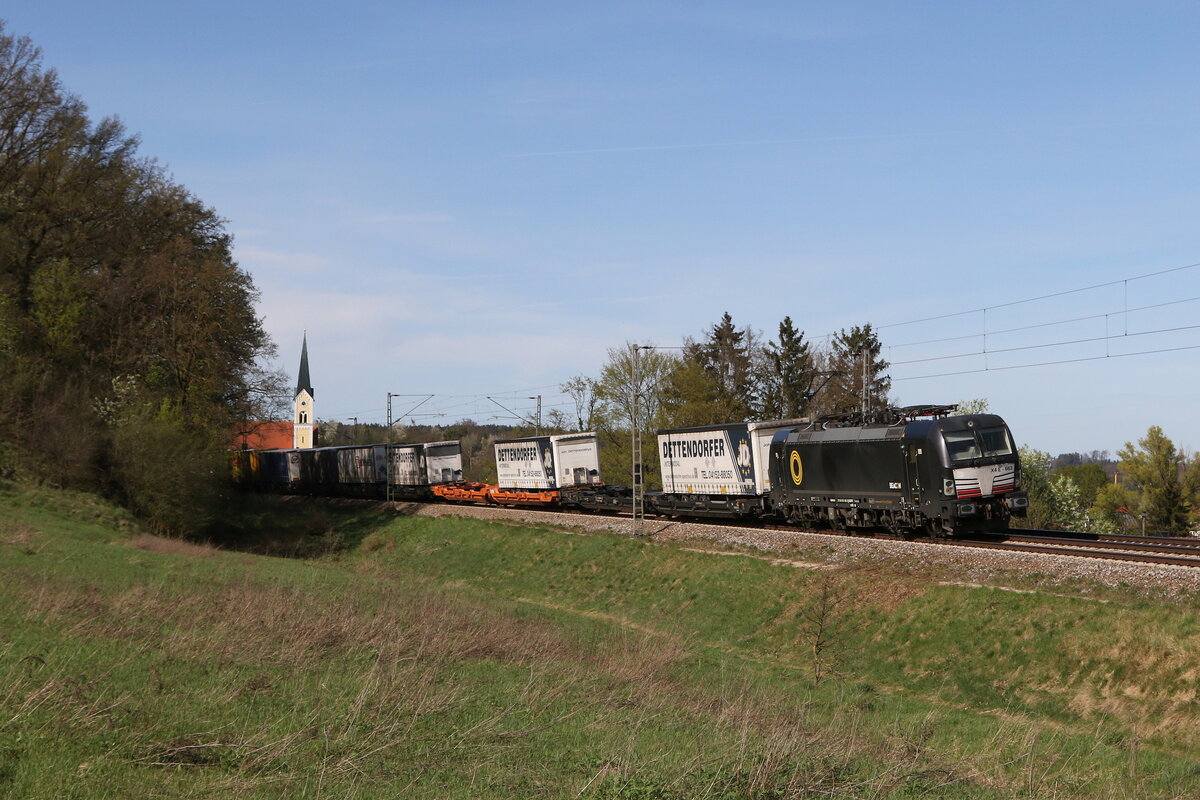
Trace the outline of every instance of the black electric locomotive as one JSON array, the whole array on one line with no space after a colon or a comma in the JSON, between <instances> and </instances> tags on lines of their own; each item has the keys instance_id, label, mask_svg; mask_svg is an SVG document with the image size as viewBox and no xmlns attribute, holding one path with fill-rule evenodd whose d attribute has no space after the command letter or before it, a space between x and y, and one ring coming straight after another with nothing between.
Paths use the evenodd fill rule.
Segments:
<instances>
[{"instance_id":1,"label":"black electric locomotive","mask_svg":"<svg viewBox=\"0 0 1200 800\"><path fill-rule=\"evenodd\" d=\"M948 416L954 406L924 406L890 410L883 421L866 423L848 416L824 418L807 426L777 433L771 443L769 463L772 507L779 516L795 524L828 526L836 529L883 528L900 533L922 532L939 536L956 533L1007 528L1011 516L1025 516L1028 496L1021 490L1019 456L1003 418L990 414Z\"/></svg>"}]
</instances>

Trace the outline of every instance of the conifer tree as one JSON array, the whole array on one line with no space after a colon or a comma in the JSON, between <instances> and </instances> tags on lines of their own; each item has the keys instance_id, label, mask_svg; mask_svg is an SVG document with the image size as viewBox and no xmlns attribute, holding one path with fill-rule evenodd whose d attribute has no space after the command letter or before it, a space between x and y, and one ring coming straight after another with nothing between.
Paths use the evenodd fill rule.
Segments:
<instances>
[{"instance_id":1,"label":"conifer tree","mask_svg":"<svg viewBox=\"0 0 1200 800\"><path fill-rule=\"evenodd\" d=\"M761 396L763 417L770 419L788 419L803 416L808 406L814 379L814 365L809 343L805 341L803 331L796 330L790 316L786 316L779 326L778 340L769 342L764 349Z\"/></svg>"},{"instance_id":2,"label":"conifer tree","mask_svg":"<svg viewBox=\"0 0 1200 800\"><path fill-rule=\"evenodd\" d=\"M686 339L682 355L669 376L664 389L663 405L664 427L681 427L743 421L758 416L761 409L754 368L758 357L756 337L750 329L736 327L727 311L718 323L712 326L702 341Z\"/></svg>"},{"instance_id":3,"label":"conifer tree","mask_svg":"<svg viewBox=\"0 0 1200 800\"><path fill-rule=\"evenodd\" d=\"M886 371L891 364L881 357L882 343L868 322L862 326L854 326L848 331L843 329L833 337L829 361L830 370L837 372L826 388L823 406L828 413L841 413L859 410L865 404L868 410L876 410L886 407L889 403L888 393L892 382ZM864 370L866 377L864 386Z\"/></svg>"}]
</instances>

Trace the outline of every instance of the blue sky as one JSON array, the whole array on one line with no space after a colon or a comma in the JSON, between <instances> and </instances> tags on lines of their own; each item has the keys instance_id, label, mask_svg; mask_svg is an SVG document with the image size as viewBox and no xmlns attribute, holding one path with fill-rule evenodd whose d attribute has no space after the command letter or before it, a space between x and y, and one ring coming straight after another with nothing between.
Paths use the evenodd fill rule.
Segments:
<instances>
[{"instance_id":1,"label":"blue sky","mask_svg":"<svg viewBox=\"0 0 1200 800\"><path fill-rule=\"evenodd\" d=\"M1178 444L1200 449L1196 415L1198 349L1116 358L1122 353L1200 346L1199 316L1200 298L1200 267L1126 280L1200 262L1200 6L1191 3L575 2L437 3L17 2L5 5L8 32L30 36L95 118L115 114L179 180L229 221L239 261L262 291L261 312L292 376L306 328L319 418L383 420L386 393L432 394L423 423L505 415L486 395L526 414L540 392L547 408L566 405L556 386L574 374L597 375L607 350L630 340L671 346L731 313L735 322L773 335L786 314L812 338L867 321L880 327L898 401L908 404L986 397L1022 442L1053 452L1114 449L1159 424ZM1004 303L1110 282L1101 288L1010 306ZM982 308L989 310L910 325L897 323ZM999 331L1077 318L1081 321L1006 333Z\"/></svg>"}]
</instances>

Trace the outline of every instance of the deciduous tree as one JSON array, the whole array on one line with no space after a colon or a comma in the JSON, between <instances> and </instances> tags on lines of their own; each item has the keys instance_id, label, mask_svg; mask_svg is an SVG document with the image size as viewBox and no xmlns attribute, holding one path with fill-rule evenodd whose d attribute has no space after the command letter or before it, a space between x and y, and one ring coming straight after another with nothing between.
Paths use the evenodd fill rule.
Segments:
<instances>
[{"instance_id":1,"label":"deciduous tree","mask_svg":"<svg viewBox=\"0 0 1200 800\"><path fill-rule=\"evenodd\" d=\"M577 375L560 384L560 390L571 398L575 407L577 425L576 430L583 431L592 429L595 425L594 421L599 400L596 393L596 381L583 375Z\"/></svg>"},{"instance_id":2,"label":"deciduous tree","mask_svg":"<svg viewBox=\"0 0 1200 800\"><path fill-rule=\"evenodd\" d=\"M656 442L652 432L660 414L666 376L672 371L678 358L669 350L637 345L629 341L624 347L608 349L608 357L594 386L595 408L594 421L601 438L601 475L612 476L630 474L632 462L631 437L634 421L634 403L636 395L636 420L643 439L639 461L649 477L658 470L654 450Z\"/></svg>"},{"instance_id":3,"label":"deciduous tree","mask_svg":"<svg viewBox=\"0 0 1200 800\"><path fill-rule=\"evenodd\" d=\"M1021 446L1018 451L1021 467L1021 484L1028 496L1029 501L1026 522L1032 528L1048 528L1053 526L1055 517L1054 505L1050 480L1050 468L1051 458L1049 454L1028 446Z\"/></svg>"},{"instance_id":4,"label":"deciduous tree","mask_svg":"<svg viewBox=\"0 0 1200 800\"><path fill-rule=\"evenodd\" d=\"M206 515L171 511L202 506L220 493L221 470L211 468L227 444L231 423L275 401L281 377L259 366L274 350L253 308L258 295L249 276L234 262L225 222L151 160L137 155L138 142L114 117L91 123L82 102L62 89L55 71L42 68L40 53L27 38L9 36L0 25L0 352L5 378L0 384L0 439L7 443L0 454L0 472L108 490L165 529L180 531ZM181 447L192 453L186 463L207 465L178 474Z\"/></svg>"},{"instance_id":5,"label":"deciduous tree","mask_svg":"<svg viewBox=\"0 0 1200 800\"><path fill-rule=\"evenodd\" d=\"M1139 440L1137 447L1128 442L1119 452L1119 467L1140 491L1139 513L1144 514L1148 529L1156 531L1168 531L1174 534L1184 534L1190 529L1192 506L1195 501L1197 472L1189 469L1184 456L1158 426L1150 426L1146 436Z\"/></svg>"},{"instance_id":6,"label":"deciduous tree","mask_svg":"<svg viewBox=\"0 0 1200 800\"><path fill-rule=\"evenodd\" d=\"M1110 478L1103 468L1098 464L1092 463L1061 467L1054 473L1058 476L1070 478L1079 488L1081 502L1085 507L1089 507L1093 504L1100 489L1110 483Z\"/></svg>"},{"instance_id":7,"label":"deciduous tree","mask_svg":"<svg viewBox=\"0 0 1200 800\"><path fill-rule=\"evenodd\" d=\"M975 398L958 402L956 410L954 416L990 413L989 404L987 398Z\"/></svg>"}]
</instances>

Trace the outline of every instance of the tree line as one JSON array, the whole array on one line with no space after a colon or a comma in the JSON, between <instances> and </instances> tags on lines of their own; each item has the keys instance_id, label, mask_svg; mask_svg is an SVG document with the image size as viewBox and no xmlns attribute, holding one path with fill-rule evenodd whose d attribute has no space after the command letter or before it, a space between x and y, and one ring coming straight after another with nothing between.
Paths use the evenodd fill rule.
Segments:
<instances>
[{"instance_id":1,"label":"tree line","mask_svg":"<svg viewBox=\"0 0 1200 800\"><path fill-rule=\"evenodd\" d=\"M652 432L659 428L704 425L760 419L786 419L859 410L865 404L872 410L889 406L890 380L877 333L869 323L840 331L820 346L808 341L788 316L780 323L777 338L768 340L749 327L738 327L728 313L697 337L687 337L679 348L635 347L633 343L611 348L597 378L577 374L559 387L573 402L573 412L551 409L542 433L596 430L601 438L601 473L615 483L629 473L636 398L636 422L644 433L642 462L649 477L658 471ZM412 442L460 439L467 479L494 482L493 444L499 439L533 436L533 423L518 426L482 425L465 419L450 426L409 426L392 433L392 440ZM347 425L332 421L321 421L321 445L374 444L388 440L386 426L375 424Z\"/></svg>"},{"instance_id":2,"label":"tree line","mask_svg":"<svg viewBox=\"0 0 1200 800\"><path fill-rule=\"evenodd\" d=\"M597 378L576 375L560 387L574 401L574 417L555 410L549 423L558 430L596 429L602 437L602 475L628 475L632 466L631 433L635 425L643 432L640 460L650 483L657 471L654 430L754 420L785 419L883 409L891 405L891 381L877 331L868 323L839 331L818 347L786 316L771 340L748 327L737 327L727 312L697 338L687 337L680 348L643 348L631 343L610 350ZM1200 459L1177 448L1157 425L1138 444L1125 443L1110 474L1098 462L1108 454L1070 454L1057 460L1032 447L1020 447L1024 486L1031 499L1028 526L1105 532L1126 531L1167 532L1177 535L1200 529ZM988 413L988 402L982 398L959 403L958 413Z\"/></svg>"},{"instance_id":3,"label":"tree line","mask_svg":"<svg viewBox=\"0 0 1200 800\"><path fill-rule=\"evenodd\" d=\"M280 398L283 378L258 367L275 350L253 309L258 293L249 275L234 262L225 222L152 159L138 154L139 141L115 117L91 121L83 101L63 88L55 70L43 66L39 49L27 38L9 35L0 21L0 370L0 476L102 491L118 499L161 531L195 532L213 520L225 489L224 453L234 419L265 418L272 398Z\"/></svg>"},{"instance_id":4,"label":"tree line","mask_svg":"<svg viewBox=\"0 0 1200 800\"><path fill-rule=\"evenodd\" d=\"M1155 534L1184 535L1200 529L1200 457L1178 448L1159 426L1151 426L1138 443L1127 442L1117 454L1117 461L1108 459L1107 454L1093 453L1089 459L1065 457L1053 460L1047 453L1026 446L1020 450L1024 485L1030 496L1030 526L1109 533L1121 532ZM1065 465L1055 468L1055 461L1067 461Z\"/></svg>"},{"instance_id":5,"label":"tree line","mask_svg":"<svg viewBox=\"0 0 1200 800\"><path fill-rule=\"evenodd\" d=\"M653 430L756 420L782 419L880 409L888 407L891 382L878 333L869 323L844 329L821 342L810 341L789 316L780 321L776 336L768 339L749 326L737 326L728 312L696 337L686 337L679 347L656 347L630 343L610 349L597 377L576 375L560 387L574 401L574 416L554 409L549 424L559 429L596 429L602 438L602 475L628 474L632 455L631 433L635 427L643 432L641 462L649 481L657 471Z\"/></svg>"}]
</instances>

